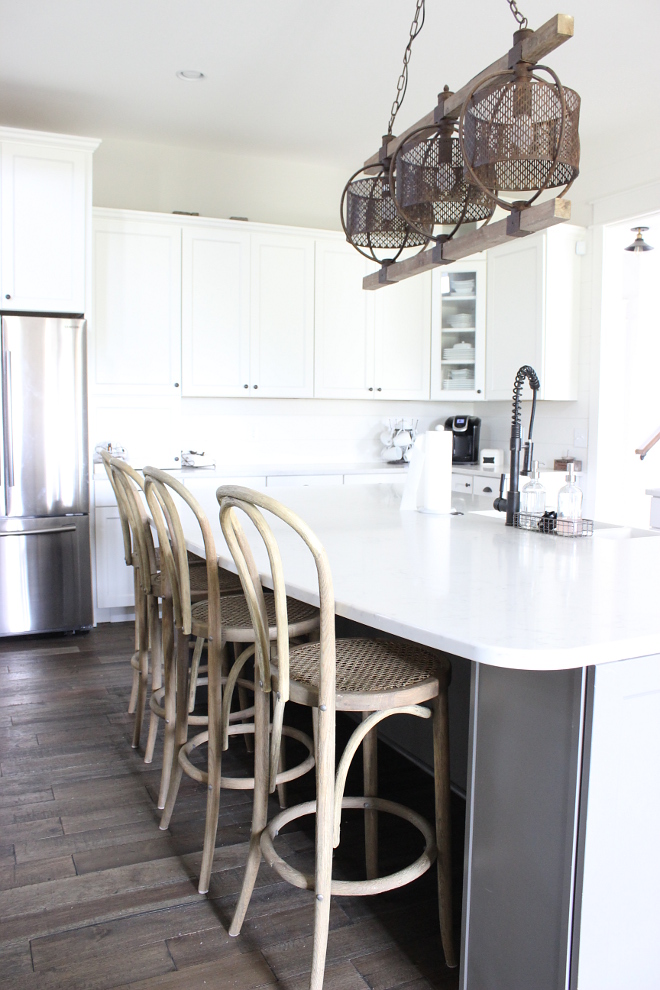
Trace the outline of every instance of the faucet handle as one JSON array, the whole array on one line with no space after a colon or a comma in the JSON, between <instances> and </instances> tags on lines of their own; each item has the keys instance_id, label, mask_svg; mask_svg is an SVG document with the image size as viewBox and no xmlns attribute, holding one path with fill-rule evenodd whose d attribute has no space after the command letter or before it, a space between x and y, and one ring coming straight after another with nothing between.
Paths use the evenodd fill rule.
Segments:
<instances>
[{"instance_id":1,"label":"faucet handle","mask_svg":"<svg viewBox=\"0 0 660 990\"><path fill-rule=\"evenodd\" d=\"M498 511L507 511L507 500L504 496L504 488L506 477L505 473L502 473L500 478L499 495L493 502L493 508Z\"/></svg>"}]
</instances>

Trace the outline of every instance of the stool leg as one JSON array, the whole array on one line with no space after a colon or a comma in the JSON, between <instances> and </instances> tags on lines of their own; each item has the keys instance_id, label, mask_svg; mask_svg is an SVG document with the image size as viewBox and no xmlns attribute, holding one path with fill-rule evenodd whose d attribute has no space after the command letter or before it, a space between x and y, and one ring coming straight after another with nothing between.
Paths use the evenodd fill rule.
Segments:
<instances>
[{"instance_id":1,"label":"stool leg","mask_svg":"<svg viewBox=\"0 0 660 990\"><path fill-rule=\"evenodd\" d=\"M172 773L173 761L175 757L176 717L176 669L174 651L174 636L173 605L171 599L164 599L162 607L162 644L165 692L163 704L165 715L162 771L158 803L158 809L164 809Z\"/></svg>"},{"instance_id":2,"label":"stool leg","mask_svg":"<svg viewBox=\"0 0 660 990\"><path fill-rule=\"evenodd\" d=\"M441 938L447 966L452 968L458 965L453 942L452 896L451 881L451 842L448 713L447 694L444 690L434 701L433 710L434 767L436 830L438 891Z\"/></svg>"},{"instance_id":3,"label":"stool leg","mask_svg":"<svg viewBox=\"0 0 660 990\"><path fill-rule=\"evenodd\" d=\"M162 687L163 670L162 665L162 647L161 630L158 612L158 597L149 596L148 603L149 636L151 648L151 689L152 693ZM151 711L148 737L144 760L145 763L152 763L160 718L155 712Z\"/></svg>"},{"instance_id":4,"label":"stool leg","mask_svg":"<svg viewBox=\"0 0 660 990\"><path fill-rule=\"evenodd\" d=\"M287 783L279 783L277 786L278 799L280 808L284 810L287 806ZM282 735L280 746L280 750L278 766L278 772L282 772L286 767L286 754L285 750L286 742L286 737Z\"/></svg>"},{"instance_id":5,"label":"stool leg","mask_svg":"<svg viewBox=\"0 0 660 990\"><path fill-rule=\"evenodd\" d=\"M239 684L238 688L239 706L242 711L250 706L250 701L247 690ZM247 752L251 753L254 749L253 737L250 733L246 733L243 737L245 742ZM241 644L234 644L234 661L241 651ZM242 719L243 723L249 722L249 719Z\"/></svg>"},{"instance_id":6,"label":"stool leg","mask_svg":"<svg viewBox=\"0 0 660 990\"><path fill-rule=\"evenodd\" d=\"M322 990L329 928L332 874L333 830L335 767L335 747L334 704L319 711L317 779L315 871L315 905L313 951L310 984L310 990Z\"/></svg>"},{"instance_id":7,"label":"stool leg","mask_svg":"<svg viewBox=\"0 0 660 990\"><path fill-rule=\"evenodd\" d=\"M270 711L269 698L259 687L255 678L255 780L251 834L249 849L241 892L229 930L231 936L239 935L250 900L261 860L260 838L267 821L269 777L269 717Z\"/></svg>"},{"instance_id":8,"label":"stool leg","mask_svg":"<svg viewBox=\"0 0 660 990\"><path fill-rule=\"evenodd\" d=\"M374 727L365 737L362 744L363 754L363 766L364 796L369 797L376 797L378 793L377 735L377 731ZM373 810L366 810L364 814L366 866L366 873L367 879L375 879L378 875L378 813ZM366 712L362 714L363 721L370 713Z\"/></svg>"},{"instance_id":9,"label":"stool leg","mask_svg":"<svg viewBox=\"0 0 660 990\"><path fill-rule=\"evenodd\" d=\"M189 657L189 637L177 632L176 661L176 728L174 749L171 764L171 777L167 793L167 798L159 827L162 831L168 828L174 808L183 772L178 756L179 750L187 741L188 722L187 701L187 688Z\"/></svg>"},{"instance_id":10,"label":"stool leg","mask_svg":"<svg viewBox=\"0 0 660 990\"><path fill-rule=\"evenodd\" d=\"M207 893L209 889L216 840L221 789L222 731L222 674L226 653L226 647L220 648L209 638L208 645L208 773L207 800L204 841L198 889L199 893Z\"/></svg>"},{"instance_id":11,"label":"stool leg","mask_svg":"<svg viewBox=\"0 0 660 990\"><path fill-rule=\"evenodd\" d=\"M140 586L135 604L136 614L136 623L138 623L138 646L139 674L138 691L135 714L132 747L139 748L142 724L144 717L148 683L148 632L147 609L147 597Z\"/></svg>"},{"instance_id":12,"label":"stool leg","mask_svg":"<svg viewBox=\"0 0 660 990\"><path fill-rule=\"evenodd\" d=\"M136 708L139 685L139 671L133 668L132 685L128 708L128 714L134 714ZM137 603L138 597L140 591L138 579L138 572L136 568L133 568L134 586L134 602ZM139 645L139 624L136 619L134 625L135 629L134 640L134 656L138 655Z\"/></svg>"},{"instance_id":13,"label":"stool leg","mask_svg":"<svg viewBox=\"0 0 660 990\"><path fill-rule=\"evenodd\" d=\"M192 713L194 709L196 696L197 682L199 674L199 669L204 643L204 638L200 636L196 638L191 665L190 680L188 703L188 712Z\"/></svg>"}]
</instances>

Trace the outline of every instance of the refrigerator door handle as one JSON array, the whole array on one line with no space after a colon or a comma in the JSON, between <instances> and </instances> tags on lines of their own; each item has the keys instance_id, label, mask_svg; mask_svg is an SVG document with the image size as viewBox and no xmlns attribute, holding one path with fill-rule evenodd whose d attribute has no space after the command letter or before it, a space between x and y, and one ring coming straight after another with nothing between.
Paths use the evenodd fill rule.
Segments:
<instances>
[{"instance_id":1,"label":"refrigerator door handle","mask_svg":"<svg viewBox=\"0 0 660 990\"><path fill-rule=\"evenodd\" d=\"M5 460L6 486L9 488L14 487L13 431L12 412L11 367L11 351L6 351L5 353L3 390L5 399Z\"/></svg>"},{"instance_id":2,"label":"refrigerator door handle","mask_svg":"<svg viewBox=\"0 0 660 990\"><path fill-rule=\"evenodd\" d=\"M19 536L23 537L27 536L57 534L67 532L75 531L76 527L72 525L56 528L49 528L22 530L0 531L0 538L4 537Z\"/></svg>"}]
</instances>

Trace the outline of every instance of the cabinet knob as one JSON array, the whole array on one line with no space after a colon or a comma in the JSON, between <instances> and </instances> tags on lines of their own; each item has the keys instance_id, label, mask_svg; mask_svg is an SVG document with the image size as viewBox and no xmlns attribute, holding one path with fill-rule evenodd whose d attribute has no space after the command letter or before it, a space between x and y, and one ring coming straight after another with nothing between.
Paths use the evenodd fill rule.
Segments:
<instances>
[{"instance_id":1,"label":"cabinet knob","mask_svg":"<svg viewBox=\"0 0 660 990\"><path fill-rule=\"evenodd\" d=\"M258 385L254 384L256 385L253 385L253 389L258 389Z\"/></svg>"},{"instance_id":2,"label":"cabinet knob","mask_svg":"<svg viewBox=\"0 0 660 990\"><path fill-rule=\"evenodd\" d=\"M378 386L377 391L381 392L383 390L381 389L383 388L379 387Z\"/></svg>"},{"instance_id":3,"label":"cabinet knob","mask_svg":"<svg viewBox=\"0 0 660 990\"><path fill-rule=\"evenodd\" d=\"M482 390L481 389L477 389L477 394L481 394Z\"/></svg>"},{"instance_id":4,"label":"cabinet knob","mask_svg":"<svg viewBox=\"0 0 660 990\"><path fill-rule=\"evenodd\" d=\"M174 385L175 388L179 388L179 383L177 382L175 382Z\"/></svg>"},{"instance_id":5,"label":"cabinet knob","mask_svg":"<svg viewBox=\"0 0 660 990\"><path fill-rule=\"evenodd\" d=\"M11 295L10 294L6 294L5 297L7 300L11 299Z\"/></svg>"},{"instance_id":6,"label":"cabinet knob","mask_svg":"<svg viewBox=\"0 0 660 990\"><path fill-rule=\"evenodd\" d=\"M368 390L372 392L374 391L374 388L373 387L369 387L369 389Z\"/></svg>"},{"instance_id":7,"label":"cabinet knob","mask_svg":"<svg viewBox=\"0 0 660 990\"><path fill-rule=\"evenodd\" d=\"M249 387L249 385L248 384L244 384L244 389L248 389Z\"/></svg>"}]
</instances>

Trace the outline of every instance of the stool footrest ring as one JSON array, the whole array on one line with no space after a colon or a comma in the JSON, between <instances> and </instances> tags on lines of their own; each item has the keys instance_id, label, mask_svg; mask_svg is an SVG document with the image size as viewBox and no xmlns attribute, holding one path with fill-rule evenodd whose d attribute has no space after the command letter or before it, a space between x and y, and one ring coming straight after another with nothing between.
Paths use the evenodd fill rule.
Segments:
<instances>
[{"instance_id":1,"label":"stool footrest ring","mask_svg":"<svg viewBox=\"0 0 660 990\"><path fill-rule=\"evenodd\" d=\"M368 896L395 889L413 881L426 872L434 863L437 855L434 832L429 822L420 815L405 806L382 798L361 796L342 798L342 809L374 810L389 813L407 820L421 832L425 840L425 847L420 857L407 867L389 875L372 879L356 881L332 880L331 895ZM273 839L284 825L299 818L316 813L316 800L294 806L279 813L268 823L261 835L261 850L267 862L284 880L301 889L315 890L315 878L290 866L274 849Z\"/></svg>"}]
</instances>

